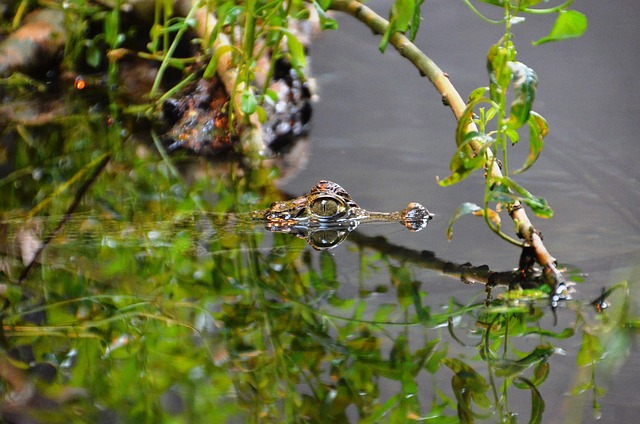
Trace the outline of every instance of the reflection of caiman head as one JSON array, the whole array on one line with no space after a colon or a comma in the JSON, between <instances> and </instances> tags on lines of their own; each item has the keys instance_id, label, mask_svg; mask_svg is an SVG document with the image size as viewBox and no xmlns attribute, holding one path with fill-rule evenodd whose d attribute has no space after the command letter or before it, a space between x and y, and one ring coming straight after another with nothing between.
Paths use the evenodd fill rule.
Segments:
<instances>
[{"instance_id":1,"label":"reflection of caiman head","mask_svg":"<svg viewBox=\"0 0 640 424\"><path fill-rule=\"evenodd\" d=\"M428 222L434 216L428 210L418 203L410 203L403 211L387 213L368 211L359 207L342 187L334 182L322 180L315 185L309 193L292 200L273 203L268 210L254 212L254 219L266 220L266 229L276 232L286 232L306 239L311 246L319 250L329 249L341 243L360 223L371 222L400 222L411 231L419 231L426 226Z\"/></svg>"}]
</instances>

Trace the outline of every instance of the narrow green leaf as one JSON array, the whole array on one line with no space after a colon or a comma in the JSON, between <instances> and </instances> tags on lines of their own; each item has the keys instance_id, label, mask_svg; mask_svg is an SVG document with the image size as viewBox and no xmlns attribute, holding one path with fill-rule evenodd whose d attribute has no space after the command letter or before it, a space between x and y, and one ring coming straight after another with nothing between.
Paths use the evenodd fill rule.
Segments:
<instances>
[{"instance_id":1,"label":"narrow green leaf","mask_svg":"<svg viewBox=\"0 0 640 424\"><path fill-rule=\"evenodd\" d=\"M511 104L508 125L511 129L518 129L528 121L530 112L534 101L537 87L538 79L534 70L519 62L508 62L507 65L511 70L514 89L514 98Z\"/></svg>"},{"instance_id":2,"label":"narrow green leaf","mask_svg":"<svg viewBox=\"0 0 640 424\"><path fill-rule=\"evenodd\" d=\"M422 20L420 8L424 1L425 0L416 0L414 7L413 14L410 26L410 32L409 39L413 42L416 36Z\"/></svg>"},{"instance_id":3,"label":"narrow green leaf","mask_svg":"<svg viewBox=\"0 0 640 424\"><path fill-rule=\"evenodd\" d=\"M265 110L262 106L258 105L256 107L256 112L260 123L262 123L266 122L267 118L267 115Z\"/></svg>"},{"instance_id":4,"label":"narrow green leaf","mask_svg":"<svg viewBox=\"0 0 640 424\"><path fill-rule=\"evenodd\" d=\"M296 36L288 32L286 35L287 42L291 63L296 69L302 69L306 67L306 58L305 54L304 47L300 41L298 40Z\"/></svg>"},{"instance_id":5,"label":"narrow green leaf","mask_svg":"<svg viewBox=\"0 0 640 424\"><path fill-rule=\"evenodd\" d=\"M396 0L390 10L389 23L385 32L382 37L379 47L380 51L384 52L392 35L397 32L404 33L409 29L410 23L412 22L415 6L415 0Z\"/></svg>"},{"instance_id":6,"label":"narrow green leaf","mask_svg":"<svg viewBox=\"0 0 640 424\"><path fill-rule=\"evenodd\" d=\"M485 378L469 365L456 358L444 358L441 362L455 373L452 385L458 401L466 399L470 400L469 394L476 404L482 407L490 407L493 403L487 398L486 393L490 387L486 382ZM464 406L470 406L469 402Z\"/></svg>"},{"instance_id":7,"label":"narrow green leaf","mask_svg":"<svg viewBox=\"0 0 640 424\"><path fill-rule=\"evenodd\" d=\"M505 0L479 0L481 1L484 3L485 3L498 6L503 7L504 5Z\"/></svg>"},{"instance_id":8,"label":"narrow green leaf","mask_svg":"<svg viewBox=\"0 0 640 424\"><path fill-rule=\"evenodd\" d=\"M318 14L321 30L334 30L338 28L338 23L333 19L326 14L326 10L327 10L331 3L330 1L323 0L321 5L317 0L312 0L312 4L316 10Z\"/></svg>"},{"instance_id":9,"label":"narrow green leaf","mask_svg":"<svg viewBox=\"0 0 640 424\"><path fill-rule=\"evenodd\" d=\"M375 407L371 414L365 418L360 421L361 424L372 424L380 422L384 416L388 414L401 400L401 393L397 393L392 396L386 401L382 404Z\"/></svg>"},{"instance_id":10,"label":"narrow green leaf","mask_svg":"<svg viewBox=\"0 0 640 424\"><path fill-rule=\"evenodd\" d=\"M553 211L549 206L547 202L544 198L535 196L528 191L513 180L507 177L495 179L496 183L493 188L489 193L490 201L500 203L511 204L517 200L530 207L533 212L538 216L542 218L551 218L553 215Z\"/></svg>"},{"instance_id":11,"label":"narrow green leaf","mask_svg":"<svg viewBox=\"0 0 640 424\"><path fill-rule=\"evenodd\" d=\"M522 167L513 172L514 174L518 174L530 168L537 160L544 147L544 139L548 132L548 125L546 121L542 116L531 110L528 123L530 129L529 146L529 153Z\"/></svg>"},{"instance_id":12,"label":"narrow green leaf","mask_svg":"<svg viewBox=\"0 0 640 424\"><path fill-rule=\"evenodd\" d=\"M532 366L548 359L556 350L550 344L544 344L536 347L530 354L519 360L513 360L500 358L491 362L491 366L494 370L496 375L502 377L513 378L519 375Z\"/></svg>"},{"instance_id":13,"label":"narrow green leaf","mask_svg":"<svg viewBox=\"0 0 640 424\"><path fill-rule=\"evenodd\" d=\"M453 230L453 226L455 222L461 217L468 214L476 213L483 210L481 207L473 203L465 202L460 205L455 211L450 220L447 228L446 233L448 240L452 240Z\"/></svg>"},{"instance_id":14,"label":"narrow green leaf","mask_svg":"<svg viewBox=\"0 0 640 424\"><path fill-rule=\"evenodd\" d=\"M517 380L525 384L530 389L531 395L531 416L529 422L531 424L538 424L542 422L542 419L545 408L545 404L543 399L536 386L532 382L525 378L519 377L518 376Z\"/></svg>"},{"instance_id":15,"label":"narrow green leaf","mask_svg":"<svg viewBox=\"0 0 640 424\"><path fill-rule=\"evenodd\" d=\"M538 45L549 42L557 41L574 38L582 36L587 29L588 23L586 16L578 11L570 10L559 10L554 26L548 35L532 43Z\"/></svg>"},{"instance_id":16,"label":"narrow green leaf","mask_svg":"<svg viewBox=\"0 0 640 424\"><path fill-rule=\"evenodd\" d=\"M225 45L220 47L216 49L205 70L203 76L205 79L209 79L213 77L217 71L218 64L221 56L228 52L233 50L233 47L229 45Z\"/></svg>"}]
</instances>

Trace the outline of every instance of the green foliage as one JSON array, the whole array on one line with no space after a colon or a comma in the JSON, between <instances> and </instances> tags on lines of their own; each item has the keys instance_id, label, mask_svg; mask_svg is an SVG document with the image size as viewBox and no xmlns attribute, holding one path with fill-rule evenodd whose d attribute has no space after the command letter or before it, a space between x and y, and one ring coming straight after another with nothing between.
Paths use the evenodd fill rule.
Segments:
<instances>
[{"instance_id":1,"label":"green foliage","mask_svg":"<svg viewBox=\"0 0 640 424\"><path fill-rule=\"evenodd\" d=\"M389 24L385 32L382 37L379 47L380 51L384 52L388 44L391 37L396 33L404 33L409 30L410 32L409 37L412 42L415 37L421 21L421 15L420 8L424 0L396 0L389 11Z\"/></svg>"},{"instance_id":2,"label":"green foliage","mask_svg":"<svg viewBox=\"0 0 640 424\"><path fill-rule=\"evenodd\" d=\"M177 422L241 420L245 422L346 422L355 414L357 422L469 422L485 419L506 421L514 417L507 392L528 391L529 422L545 422L545 383L553 368L557 342L582 340L576 359L579 370L601 366L616 367L628 355L629 337L638 320L617 308L578 332L592 317L576 303L576 321L556 330L540 324L548 310L548 293L540 291L504 291L494 299L461 305L453 299L448 305L436 305L423 288L427 267L416 272L382 250L359 249L361 291L349 297L351 278L332 253L309 250L303 240L284 234L270 234L242 219L246 211L267 206L274 192L269 169L227 175L186 186L153 151L139 154L124 151L104 169L34 269L20 285L11 284L25 267L13 251L4 251L0 279L7 287L1 340L3 352L28 352L0 360L23 371L43 363L57 370L53 380L37 384L38 393L57 401L55 412L47 411L49 419L95 421L106 414L122 422ZM16 154L15 174L0 180L8 202L0 224L3 246L11 246L18 232L28 230L41 241L51 232L104 151L113 152L122 141L120 128L106 128L82 117L47 132L49 143L21 144ZM579 381L574 393L603 394L594 378ZM607 297L619 296L625 285L609 289L598 304L602 309ZM74 389L83 395L72 401L53 395ZM23 169L41 169L39 182ZM448 323L454 338L441 330ZM379 302L379 293L387 292L386 302ZM25 413L40 413L36 408L24 408ZM23 129L25 137L38 129ZM469 213L482 208L468 206ZM208 199L202 213L202 199Z\"/></svg>"},{"instance_id":3,"label":"green foliage","mask_svg":"<svg viewBox=\"0 0 640 424\"><path fill-rule=\"evenodd\" d=\"M549 42L581 37L587 28L587 19L585 15L579 12L572 10L559 10L555 23L550 33L546 36L534 42L533 44L538 45Z\"/></svg>"},{"instance_id":4,"label":"green foliage","mask_svg":"<svg viewBox=\"0 0 640 424\"><path fill-rule=\"evenodd\" d=\"M457 149L450 163L451 175L438 182L443 186L455 184L463 180L475 171L482 170L486 171L484 200L482 208L468 202L458 208L450 220L447 235L451 237L453 224L461 215L472 214L483 217L490 228L503 238L514 243L519 243L501 231L498 212L502 210L510 211L517 205L527 205L538 217L549 218L553 216L553 211L544 198L534 195L514 180L511 176L524 172L536 162L544 147L544 139L548 132L547 121L532 109L536 95L538 78L534 70L516 59L517 52L512 40L512 25L524 21L520 14L559 14L556 24L549 35L535 44L580 36L586 28L586 19L582 14L568 9L571 0L551 9L535 8L541 1L482 0L482 2L503 8L504 16L499 22L483 16L471 2L464 0L471 9L486 21L505 24L505 35L490 48L487 57L487 68L489 76L489 87L480 87L470 94L466 110L459 120L456 132ZM516 146L523 137L521 129L526 123L529 128L529 154L521 167L512 172L508 157L509 145ZM501 168L503 177L496 176L490 171L495 167ZM473 124L477 129L469 129Z\"/></svg>"}]
</instances>

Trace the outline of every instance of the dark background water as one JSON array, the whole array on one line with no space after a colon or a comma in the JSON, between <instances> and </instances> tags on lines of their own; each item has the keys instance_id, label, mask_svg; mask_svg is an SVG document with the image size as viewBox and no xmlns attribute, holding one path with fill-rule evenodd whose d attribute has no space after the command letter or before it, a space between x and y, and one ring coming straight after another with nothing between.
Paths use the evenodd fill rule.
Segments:
<instances>
[{"instance_id":1,"label":"dark background water","mask_svg":"<svg viewBox=\"0 0 640 424\"><path fill-rule=\"evenodd\" d=\"M537 195L545 197L556 212L552 220L531 219L544 234L547 247L561 263L577 267L589 277L577 290L575 298L592 299L604 287L622 280L638 281L636 264L640 255L640 225L635 212L640 208L638 124L640 84L637 75L640 58L636 53L640 40L640 9L626 1L617 0L608 2L578 1L573 7L587 15L590 27L582 38L534 47L530 42L546 35L554 23L551 17L533 17L514 28L518 59L534 69L540 79L535 109L547 119L551 129L540 161L516 179ZM415 68L390 47L384 55L377 51L378 38L359 22L347 16L338 16L340 31L323 33L315 40L311 53L319 100L314 108L313 129L310 137L311 153L305 170L283 188L297 194L305 192L319 179L331 179L343 185L362 206L375 210L401 209L408 201L420 201L438 216L425 232L409 235L391 225L367 229L367 233L385 235L388 239L419 250L430 250L440 257L460 263L486 264L495 269L509 269L517 265L518 252L493 235L479 219L467 217L457 222L453 241L447 242L445 232L450 215L462 201L482 203L482 182L479 174L454 187L440 188L435 178L448 175L448 165L455 146L454 138L455 120L427 79L420 77ZM463 97L478 86L487 85L486 51L502 35L502 28L482 22L461 2L427 0L423 8L424 21L415 43L447 73ZM603 405L603 422L631 422L640 409L634 388L640 373L640 359L635 352L620 372L612 376ZM569 388L574 358L556 363L550 383L557 397L547 399L545 422L563 422L568 411L561 395ZM434 305L452 295L463 298L475 291L453 281L431 277L433 285L425 286ZM519 164L529 148L525 143L516 148L510 159ZM386 2L372 2L377 11L386 15ZM339 256L341 247L333 251Z\"/></svg>"}]
</instances>

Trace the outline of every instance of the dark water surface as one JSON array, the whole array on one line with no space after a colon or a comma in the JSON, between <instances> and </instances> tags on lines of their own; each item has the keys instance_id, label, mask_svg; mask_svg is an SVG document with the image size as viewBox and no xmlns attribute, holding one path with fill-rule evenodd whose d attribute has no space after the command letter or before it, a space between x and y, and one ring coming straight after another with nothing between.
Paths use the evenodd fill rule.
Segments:
<instances>
[{"instance_id":1,"label":"dark water surface","mask_svg":"<svg viewBox=\"0 0 640 424\"><path fill-rule=\"evenodd\" d=\"M637 122L640 85L637 78L640 10L621 0L602 2L591 0L574 4L589 17L589 28L584 38L535 47L528 43L548 33L552 19L536 18L515 29L518 59L536 70L540 80L535 108L550 122L542 159L516 180L551 203L556 215L550 220L533 219L548 248L576 282L574 300L557 309L557 325L548 302L507 302L504 288L493 291L495 302L485 309L483 284L462 284L458 264L485 265L498 272L516 268L520 252L495 236L478 218L466 217L457 222L452 242L444 235L451 214L462 201L481 203L484 187L479 174L450 189L437 186L436 177L445 177L454 147L455 120L428 81L390 48L383 56L377 51L378 38L352 18L339 17L340 31L320 33L310 50L318 92L305 167L278 188L295 196L305 193L321 178L340 183L360 206L375 211L397 211L411 201L420 202L436 215L425 230L411 234L398 224L363 225L344 243L323 253L312 249L301 239L273 233L234 215L265 207L279 198L269 169L251 172L200 163L183 183L151 148L118 144L108 165L26 278L19 282L28 256L54 229L73 198L75 187L54 192L88 163L95 165L111 136L100 119L72 118L44 130L20 128L14 161L25 168L15 180L1 179L7 206L2 206L0 287L6 300L0 361L4 390L3 417L27 418L33 410L40 422L268 422L456 422L469 414L457 406L469 401L477 422L496 422L514 412L522 423L543 410L542 423L604 422L634 422L640 410L636 387L640 374L640 357L637 346L640 241ZM486 51L502 31L477 19L461 1L425 0L425 20L415 43L446 71L463 97L486 82ZM606 287L627 281L630 295L615 291L608 313L597 316L589 304ZM54 159L39 152L64 140ZM26 210L46 202L33 220L25 220ZM499 387L505 374L522 387ZM527 145L517 147L514 162L526 157ZM598 413L592 408L593 394L602 407ZM386 15L382 1L372 5Z\"/></svg>"}]
</instances>

